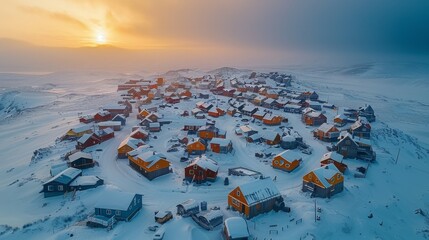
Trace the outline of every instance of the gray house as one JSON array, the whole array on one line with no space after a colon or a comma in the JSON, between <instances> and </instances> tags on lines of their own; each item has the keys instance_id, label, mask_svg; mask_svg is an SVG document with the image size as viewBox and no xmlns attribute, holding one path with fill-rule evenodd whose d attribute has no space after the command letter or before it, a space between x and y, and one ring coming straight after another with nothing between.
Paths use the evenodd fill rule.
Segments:
<instances>
[{"instance_id":1,"label":"gray house","mask_svg":"<svg viewBox=\"0 0 429 240\"><path fill-rule=\"evenodd\" d=\"M43 188L41 192L43 192L45 198L48 197L63 195L65 193L70 190L70 184L77 178L82 175L82 170L74 168L68 168L63 171L59 173L47 182L43 184Z\"/></svg>"},{"instance_id":2,"label":"gray house","mask_svg":"<svg viewBox=\"0 0 429 240\"><path fill-rule=\"evenodd\" d=\"M101 218L109 218L114 217L118 221L130 221L139 211L142 207L142 195L133 193L125 192L120 191L112 188L108 188L104 193L102 197L98 198L101 200L95 205L95 210L94 217L101 216Z\"/></svg>"}]
</instances>

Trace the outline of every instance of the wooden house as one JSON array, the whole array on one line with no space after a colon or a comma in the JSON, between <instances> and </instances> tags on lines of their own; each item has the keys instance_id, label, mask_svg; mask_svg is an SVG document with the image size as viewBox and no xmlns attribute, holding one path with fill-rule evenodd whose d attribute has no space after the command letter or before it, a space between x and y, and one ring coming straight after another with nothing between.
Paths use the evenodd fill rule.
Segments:
<instances>
[{"instance_id":1,"label":"wooden house","mask_svg":"<svg viewBox=\"0 0 429 240\"><path fill-rule=\"evenodd\" d=\"M261 138L267 143L265 144L271 145L275 145L280 143L281 139L281 135L279 133L269 130L261 132Z\"/></svg>"},{"instance_id":2,"label":"wooden house","mask_svg":"<svg viewBox=\"0 0 429 240\"><path fill-rule=\"evenodd\" d=\"M185 179L190 182L202 183L208 181L215 181L217 177L219 166L217 162L203 155L204 156L198 157L196 157L185 169Z\"/></svg>"},{"instance_id":3,"label":"wooden house","mask_svg":"<svg viewBox=\"0 0 429 240\"><path fill-rule=\"evenodd\" d=\"M206 152L206 148L207 149L205 140L200 138L195 138L197 139L194 139L187 144L186 151L187 151L189 155L200 155Z\"/></svg>"},{"instance_id":4,"label":"wooden house","mask_svg":"<svg viewBox=\"0 0 429 240\"><path fill-rule=\"evenodd\" d=\"M101 129L111 128L112 129L115 131L120 131L122 128L121 122L117 121L103 121L105 122L101 122L97 123L98 128Z\"/></svg>"},{"instance_id":5,"label":"wooden house","mask_svg":"<svg viewBox=\"0 0 429 240\"><path fill-rule=\"evenodd\" d=\"M202 126L198 129L197 134L198 137L203 139L205 140L209 140L213 138L218 137L218 135L219 129L212 125L204 125L206 126Z\"/></svg>"},{"instance_id":6,"label":"wooden house","mask_svg":"<svg viewBox=\"0 0 429 240\"><path fill-rule=\"evenodd\" d=\"M131 111L129 107L130 106L128 106L124 104L110 104L103 107L103 109L104 111L108 111L109 112L114 116L118 114L121 114L125 116L126 117L128 117Z\"/></svg>"},{"instance_id":7,"label":"wooden house","mask_svg":"<svg viewBox=\"0 0 429 240\"><path fill-rule=\"evenodd\" d=\"M79 116L79 121L80 123L84 123L86 124L90 123L94 121L94 116L92 115L81 115L83 116Z\"/></svg>"},{"instance_id":8,"label":"wooden house","mask_svg":"<svg viewBox=\"0 0 429 240\"><path fill-rule=\"evenodd\" d=\"M263 124L271 126L280 125L283 119L284 118L278 115L270 114L266 114L262 120Z\"/></svg>"},{"instance_id":9,"label":"wooden house","mask_svg":"<svg viewBox=\"0 0 429 240\"><path fill-rule=\"evenodd\" d=\"M150 113L150 114L145 117L145 118L149 119L153 122L158 122L161 117L159 114L155 113Z\"/></svg>"},{"instance_id":10,"label":"wooden house","mask_svg":"<svg viewBox=\"0 0 429 240\"><path fill-rule=\"evenodd\" d=\"M152 132L160 132L161 130L161 124L158 122L152 122L154 123L149 123L149 131Z\"/></svg>"},{"instance_id":11,"label":"wooden house","mask_svg":"<svg viewBox=\"0 0 429 240\"><path fill-rule=\"evenodd\" d=\"M258 108L253 106L247 105L245 106L241 109L242 114L249 116L252 116L254 113L258 111Z\"/></svg>"},{"instance_id":12,"label":"wooden house","mask_svg":"<svg viewBox=\"0 0 429 240\"><path fill-rule=\"evenodd\" d=\"M267 113L267 112L260 110L259 110L253 114L252 117L255 119L262 121L264 117Z\"/></svg>"},{"instance_id":13,"label":"wooden house","mask_svg":"<svg viewBox=\"0 0 429 240\"><path fill-rule=\"evenodd\" d=\"M194 119L187 119L185 123L184 124L183 130L186 131L188 131L189 134L195 134L198 130L201 127L206 125L206 120Z\"/></svg>"},{"instance_id":14,"label":"wooden house","mask_svg":"<svg viewBox=\"0 0 429 240\"><path fill-rule=\"evenodd\" d=\"M301 105L289 104L285 104L284 107L284 111L287 112L291 113L300 114L302 112L303 108Z\"/></svg>"},{"instance_id":15,"label":"wooden house","mask_svg":"<svg viewBox=\"0 0 429 240\"><path fill-rule=\"evenodd\" d=\"M123 115L119 114L112 118L112 121L117 121L121 123L121 126L125 126L126 122L126 117Z\"/></svg>"},{"instance_id":16,"label":"wooden house","mask_svg":"<svg viewBox=\"0 0 429 240\"><path fill-rule=\"evenodd\" d=\"M176 96L171 96L173 97L169 97L165 98L165 101L170 104L173 104L180 103L180 98Z\"/></svg>"},{"instance_id":17,"label":"wooden house","mask_svg":"<svg viewBox=\"0 0 429 240\"><path fill-rule=\"evenodd\" d=\"M232 151L232 144L231 140L229 140L222 138L213 138L210 142L210 147L212 152L219 153L228 153Z\"/></svg>"},{"instance_id":18,"label":"wooden house","mask_svg":"<svg viewBox=\"0 0 429 240\"><path fill-rule=\"evenodd\" d=\"M307 192L311 192L313 197L329 198L338 193L343 191L344 178L340 171L336 167L334 164L329 164L314 170L303 176L303 180L302 191Z\"/></svg>"},{"instance_id":19,"label":"wooden house","mask_svg":"<svg viewBox=\"0 0 429 240\"><path fill-rule=\"evenodd\" d=\"M308 92L302 92L297 98L297 99L302 100L310 100L314 101L318 100L319 96L315 91L311 92L307 91Z\"/></svg>"},{"instance_id":20,"label":"wooden house","mask_svg":"<svg viewBox=\"0 0 429 240\"><path fill-rule=\"evenodd\" d=\"M192 93L188 90L181 90L183 91L179 91L178 96L179 94L179 97L188 99L192 97Z\"/></svg>"},{"instance_id":21,"label":"wooden house","mask_svg":"<svg viewBox=\"0 0 429 240\"><path fill-rule=\"evenodd\" d=\"M264 179L260 179L243 184L233 189L228 195L228 206L243 214L249 219L258 215L262 213L268 212L274 209L278 206L284 205L283 198L271 178L266 178Z\"/></svg>"},{"instance_id":22,"label":"wooden house","mask_svg":"<svg viewBox=\"0 0 429 240\"><path fill-rule=\"evenodd\" d=\"M87 148L98 144L101 143L101 140L93 133L89 134L85 134L80 138L77 141L76 149L83 150Z\"/></svg>"},{"instance_id":23,"label":"wooden house","mask_svg":"<svg viewBox=\"0 0 429 240\"><path fill-rule=\"evenodd\" d=\"M298 142L296 138L294 136L290 135L285 135L287 136L283 136L281 140L280 145L283 149L293 149L297 148L298 144Z\"/></svg>"},{"instance_id":24,"label":"wooden house","mask_svg":"<svg viewBox=\"0 0 429 240\"><path fill-rule=\"evenodd\" d=\"M184 202L176 206L177 210L177 215L179 215L183 217L187 217L193 214L198 214L200 211L200 204L194 200L193 199L189 199Z\"/></svg>"},{"instance_id":25,"label":"wooden house","mask_svg":"<svg viewBox=\"0 0 429 240\"><path fill-rule=\"evenodd\" d=\"M373 108L369 105L365 105L365 107L360 107L358 113L358 114L360 117L364 117L370 122L374 122L376 119L375 114Z\"/></svg>"},{"instance_id":26,"label":"wooden house","mask_svg":"<svg viewBox=\"0 0 429 240\"><path fill-rule=\"evenodd\" d=\"M236 92L236 89L228 88L230 89L223 89L222 95L228 97L233 97L235 92Z\"/></svg>"},{"instance_id":27,"label":"wooden house","mask_svg":"<svg viewBox=\"0 0 429 240\"><path fill-rule=\"evenodd\" d=\"M329 164L334 164L341 173L343 173L347 170L348 166L346 164L342 163L343 161L343 156L335 152L328 152L323 155L320 162L322 167Z\"/></svg>"},{"instance_id":28,"label":"wooden house","mask_svg":"<svg viewBox=\"0 0 429 240\"><path fill-rule=\"evenodd\" d=\"M118 158L125 158L127 157L127 153L138 148L140 146L145 145L144 141L140 139L136 139L131 137L127 137L122 141L118 147L117 152L118 150Z\"/></svg>"},{"instance_id":29,"label":"wooden house","mask_svg":"<svg viewBox=\"0 0 429 240\"><path fill-rule=\"evenodd\" d=\"M347 124L347 117L343 114L339 114L335 116L334 119L334 124L337 126L341 127Z\"/></svg>"},{"instance_id":30,"label":"wooden house","mask_svg":"<svg viewBox=\"0 0 429 240\"><path fill-rule=\"evenodd\" d=\"M223 234L226 240L247 240L250 238L250 234L248 228L246 220L240 217L231 217L229 218L228 218L224 221Z\"/></svg>"},{"instance_id":31,"label":"wooden house","mask_svg":"<svg viewBox=\"0 0 429 240\"><path fill-rule=\"evenodd\" d=\"M237 114L237 109L233 107L229 107L227 110L227 114L231 116L233 116L236 112Z\"/></svg>"},{"instance_id":32,"label":"wooden house","mask_svg":"<svg viewBox=\"0 0 429 240\"><path fill-rule=\"evenodd\" d=\"M376 153L373 151L371 143L369 139L360 138L358 137L354 137L346 132L341 132L340 135L339 140L334 147L337 153L341 154L345 158L356 158L369 161L372 161L376 159Z\"/></svg>"},{"instance_id":33,"label":"wooden house","mask_svg":"<svg viewBox=\"0 0 429 240\"><path fill-rule=\"evenodd\" d=\"M103 128L105 129L100 129L94 132L95 137L99 139L101 141L99 142L104 142L110 139L114 138L114 130L111 128Z\"/></svg>"},{"instance_id":34,"label":"wooden house","mask_svg":"<svg viewBox=\"0 0 429 240\"><path fill-rule=\"evenodd\" d=\"M82 170L74 168L67 168L52 178L47 182L43 184L43 189L44 190L40 191L44 193L44 198L49 197L62 195L68 192L70 184L77 178L82 175Z\"/></svg>"},{"instance_id":35,"label":"wooden house","mask_svg":"<svg viewBox=\"0 0 429 240\"><path fill-rule=\"evenodd\" d=\"M367 118L359 117L357 121L350 126L349 132L354 136L362 138L366 138L369 139L370 137L371 130L371 126L369 122L365 119Z\"/></svg>"},{"instance_id":36,"label":"wooden house","mask_svg":"<svg viewBox=\"0 0 429 240\"><path fill-rule=\"evenodd\" d=\"M95 205L95 210L94 215L89 218L87 225L92 226L96 226L101 222L96 220L102 220L107 221L113 218L117 221L129 221L141 210L142 206L142 195L126 192L121 191L112 187L111 187L104 190L98 201Z\"/></svg>"},{"instance_id":37,"label":"wooden house","mask_svg":"<svg viewBox=\"0 0 429 240\"><path fill-rule=\"evenodd\" d=\"M278 99L279 96L277 92L271 89L269 90L267 90L265 94L266 97L270 99Z\"/></svg>"},{"instance_id":38,"label":"wooden house","mask_svg":"<svg viewBox=\"0 0 429 240\"><path fill-rule=\"evenodd\" d=\"M326 117L323 113L315 111L313 111L303 114L303 121L306 125L313 126L319 126L327 122L327 118Z\"/></svg>"},{"instance_id":39,"label":"wooden house","mask_svg":"<svg viewBox=\"0 0 429 240\"><path fill-rule=\"evenodd\" d=\"M112 119L113 115L108 111L101 111L97 113L94 116L94 120L96 123L106 121L110 121Z\"/></svg>"},{"instance_id":40,"label":"wooden house","mask_svg":"<svg viewBox=\"0 0 429 240\"><path fill-rule=\"evenodd\" d=\"M151 112L147 109L142 109L139 113L138 115L137 113L137 119L143 119L147 117L147 116L151 114Z\"/></svg>"},{"instance_id":41,"label":"wooden house","mask_svg":"<svg viewBox=\"0 0 429 240\"><path fill-rule=\"evenodd\" d=\"M340 132L335 126L331 124L323 123L323 124L313 131L313 135L320 140L324 141L329 142L337 141L339 136Z\"/></svg>"},{"instance_id":42,"label":"wooden house","mask_svg":"<svg viewBox=\"0 0 429 240\"><path fill-rule=\"evenodd\" d=\"M287 172L291 172L297 168L300 164L302 162L302 158L300 155L293 151L289 150L285 150L274 157L272 161L272 166L273 168L282 170Z\"/></svg>"},{"instance_id":43,"label":"wooden house","mask_svg":"<svg viewBox=\"0 0 429 240\"><path fill-rule=\"evenodd\" d=\"M208 114L209 116L217 118L218 117L223 116L225 115L225 111L217 107L213 108L211 108L208 112Z\"/></svg>"},{"instance_id":44,"label":"wooden house","mask_svg":"<svg viewBox=\"0 0 429 240\"><path fill-rule=\"evenodd\" d=\"M130 166L135 170L147 178L147 179L152 180L163 175L170 173L170 163L167 159L165 155L149 150L146 148L142 151L138 149L128 152L128 157Z\"/></svg>"},{"instance_id":45,"label":"wooden house","mask_svg":"<svg viewBox=\"0 0 429 240\"><path fill-rule=\"evenodd\" d=\"M79 169L82 169L94 167L95 163L95 162L91 154L79 151L79 152L74 153L69 156L68 157L68 165L71 167Z\"/></svg>"},{"instance_id":46,"label":"wooden house","mask_svg":"<svg viewBox=\"0 0 429 240\"><path fill-rule=\"evenodd\" d=\"M263 100L261 106L267 108L271 108L269 109L275 108L277 107L277 103L275 99L271 98L265 98L267 99Z\"/></svg>"},{"instance_id":47,"label":"wooden house","mask_svg":"<svg viewBox=\"0 0 429 240\"><path fill-rule=\"evenodd\" d=\"M91 134L93 131L92 127L93 126L84 124L84 125L77 126L72 128L64 135L64 139L77 139L81 137L85 134Z\"/></svg>"},{"instance_id":48,"label":"wooden house","mask_svg":"<svg viewBox=\"0 0 429 240\"><path fill-rule=\"evenodd\" d=\"M262 102L268 98L262 95L259 95L255 97L252 102L256 105L260 106L261 104L262 106Z\"/></svg>"},{"instance_id":49,"label":"wooden house","mask_svg":"<svg viewBox=\"0 0 429 240\"><path fill-rule=\"evenodd\" d=\"M258 131L254 129L249 125L243 125L239 127L235 130L236 135L237 135L241 136L242 134L245 138L249 137L254 134L258 133Z\"/></svg>"},{"instance_id":50,"label":"wooden house","mask_svg":"<svg viewBox=\"0 0 429 240\"><path fill-rule=\"evenodd\" d=\"M156 82L158 86L163 86L165 82L164 79L165 78L160 77L158 78L157 78Z\"/></svg>"},{"instance_id":51,"label":"wooden house","mask_svg":"<svg viewBox=\"0 0 429 240\"><path fill-rule=\"evenodd\" d=\"M147 140L149 136L149 133L144 130L143 129L139 127L130 134L130 137L136 139Z\"/></svg>"},{"instance_id":52,"label":"wooden house","mask_svg":"<svg viewBox=\"0 0 429 240\"><path fill-rule=\"evenodd\" d=\"M145 118L141 120L139 124L141 126L145 126L143 127L149 128L149 125L154 122L148 118Z\"/></svg>"}]
</instances>

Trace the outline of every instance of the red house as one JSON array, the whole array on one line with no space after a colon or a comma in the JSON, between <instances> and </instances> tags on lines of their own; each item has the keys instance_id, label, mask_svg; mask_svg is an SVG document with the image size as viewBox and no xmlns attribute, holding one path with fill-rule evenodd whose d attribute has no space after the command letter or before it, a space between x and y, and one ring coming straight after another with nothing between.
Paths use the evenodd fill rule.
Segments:
<instances>
[{"instance_id":1,"label":"red house","mask_svg":"<svg viewBox=\"0 0 429 240\"><path fill-rule=\"evenodd\" d=\"M110 112L106 111L102 111L98 112L98 113L94 115L94 120L96 123L106 121L110 121L113 117L113 116Z\"/></svg>"},{"instance_id":2,"label":"red house","mask_svg":"<svg viewBox=\"0 0 429 240\"><path fill-rule=\"evenodd\" d=\"M104 128L106 129L101 129L97 131L94 133L97 139L98 138L101 141L99 142L103 142L108 140L114 138L114 130L110 128Z\"/></svg>"},{"instance_id":3,"label":"red house","mask_svg":"<svg viewBox=\"0 0 429 240\"><path fill-rule=\"evenodd\" d=\"M217 162L213 160L208 158L204 155L203 156L195 158L192 163L189 164L185 169L185 179L191 182L202 183L208 181L214 181L216 180L219 167Z\"/></svg>"},{"instance_id":4,"label":"red house","mask_svg":"<svg viewBox=\"0 0 429 240\"><path fill-rule=\"evenodd\" d=\"M172 96L174 97L168 97L165 99L167 103L172 104L180 103L180 98L176 96Z\"/></svg>"},{"instance_id":5,"label":"red house","mask_svg":"<svg viewBox=\"0 0 429 240\"><path fill-rule=\"evenodd\" d=\"M96 136L98 135L92 134L84 134L82 137L77 140L77 142L76 149L83 150L87 148L95 145L101 143L101 140Z\"/></svg>"},{"instance_id":6,"label":"red house","mask_svg":"<svg viewBox=\"0 0 429 240\"><path fill-rule=\"evenodd\" d=\"M137 128L137 129L133 131L130 135L130 137L135 138L133 139L137 139L146 140L148 137L149 135L150 134L141 128Z\"/></svg>"}]
</instances>

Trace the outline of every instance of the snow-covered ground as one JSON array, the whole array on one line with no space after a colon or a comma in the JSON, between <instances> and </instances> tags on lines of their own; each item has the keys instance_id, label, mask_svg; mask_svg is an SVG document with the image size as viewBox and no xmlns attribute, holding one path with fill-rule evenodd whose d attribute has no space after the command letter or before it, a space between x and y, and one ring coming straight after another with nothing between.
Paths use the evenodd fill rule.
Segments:
<instances>
[{"instance_id":1,"label":"snow-covered ground","mask_svg":"<svg viewBox=\"0 0 429 240\"><path fill-rule=\"evenodd\" d=\"M137 125L136 110L131 114L124 129L115 133L115 138L90 149L99 163L96 168L84 170L84 175L96 175L105 180L105 184L114 185L125 191L143 194L143 210L130 222L121 222L111 231L87 228L82 221L91 213L105 186L90 190L77 192L77 197L73 200L69 197L44 198L40 191L43 183L49 179L49 166L61 162L60 156L75 147L73 142L56 142L56 139L78 123L77 114L95 113L102 105L120 100L116 90L117 84L138 76L137 74L77 73L66 72L41 75L0 74L0 239L68 239L72 236L78 239L90 238L97 239L152 239L153 233L146 228L155 224L153 216L156 210L175 210L176 205L190 198L200 201L208 201L209 207L220 206L225 218L231 216L238 216L236 212L226 210L228 192L239 184L250 181L251 177L229 177L230 186L223 186L223 180L229 167L246 167L277 179L276 184L292 210L290 213L272 212L255 217L247 222L253 239L429 239L429 185L427 181L429 174L429 136L427 119L429 119L429 98L424 96L429 89L429 70L414 71L410 65L397 67L383 64L371 64L346 68L288 68L275 70L295 74L294 89L316 90L322 98L340 107L358 107L368 103L376 110L377 122L373 123L372 141L377 153L377 163L371 164L366 178L354 178L351 172L345 174L345 190L331 199L317 199L317 206L321 208L320 221L314 222L314 199L301 191L302 176L320 165L319 161L329 144L314 139L311 133L312 127L304 126L297 115L274 111L287 117L291 126L300 133L313 150L311 155L302 154L303 164L291 174L271 168L271 158L262 159L254 157L256 152L280 153L282 149L260 144L251 144L233 133L237 124L243 124L240 118L225 116L216 119L216 126L227 131L227 138L233 141L234 154L220 155L208 152L208 156L219 162L220 168L217 181L208 186L187 186L182 184L184 163L179 161L182 152L165 152L172 143L168 140L180 134L183 123L188 117L180 118L180 110L191 110L200 99L193 99L173 105L179 109L171 108L160 109L160 113L173 122L165 126L147 142L156 150L165 154L172 163L173 173L150 181L131 169L126 160L116 160L116 147L131 131L131 127ZM195 224L191 219L174 216L173 220L163 226L166 231L164 239L221 239L221 226L207 232ZM168 71L166 78L201 76L204 72L199 70ZM248 74L248 70L223 69L210 74L220 73L227 77ZM224 109L228 107L227 98L219 97L210 99ZM350 169L368 164L357 160L347 160ZM255 123L249 123L257 129L267 128L280 132L279 126L268 127ZM43 153L42 157L32 159L33 153L37 148ZM325 108L329 120L338 112ZM415 214L415 209L422 209L427 215ZM400 149L399 162L395 164L398 149ZM161 102L155 101L151 104L155 106ZM374 218L367 218L372 213Z\"/></svg>"}]
</instances>

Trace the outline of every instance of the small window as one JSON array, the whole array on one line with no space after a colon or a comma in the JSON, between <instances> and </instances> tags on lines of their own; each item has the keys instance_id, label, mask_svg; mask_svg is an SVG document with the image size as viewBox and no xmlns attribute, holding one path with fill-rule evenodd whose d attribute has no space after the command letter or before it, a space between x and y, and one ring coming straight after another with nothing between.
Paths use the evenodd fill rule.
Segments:
<instances>
[{"instance_id":1,"label":"small window","mask_svg":"<svg viewBox=\"0 0 429 240\"><path fill-rule=\"evenodd\" d=\"M50 185L48 185L48 189L47 187L48 191L54 191L54 186Z\"/></svg>"},{"instance_id":2,"label":"small window","mask_svg":"<svg viewBox=\"0 0 429 240\"><path fill-rule=\"evenodd\" d=\"M157 170L159 167L159 165L156 165Z\"/></svg>"},{"instance_id":3,"label":"small window","mask_svg":"<svg viewBox=\"0 0 429 240\"><path fill-rule=\"evenodd\" d=\"M311 180L312 179L312 175L310 174L308 178Z\"/></svg>"},{"instance_id":4,"label":"small window","mask_svg":"<svg viewBox=\"0 0 429 240\"><path fill-rule=\"evenodd\" d=\"M116 216L121 216L121 211L120 210L116 210L115 213Z\"/></svg>"},{"instance_id":5,"label":"small window","mask_svg":"<svg viewBox=\"0 0 429 240\"><path fill-rule=\"evenodd\" d=\"M58 185L58 191L63 191L64 187L63 189L63 185Z\"/></svg>"},{"instance_id":6,"label":"small window","mask_svg":"<svg viewBox=\"0 0 429 240\"><path fill-rule=\"evenodd\" d=\"M341 175L339 173L337 176L338 181L341 177Z\"/></svg>"},{"instance_id":7,"label":"small window","mask_svg":"<svg viewBox=\"0 0 429 240\"><path fill-rule=\"evenodd\" d=\"M192 175L194 175L194 171L193 170L189 170L189 174Z\"/></svg>"},{"instance_id":8,"label":"small window","mask_svg":"<svg viewBox=\"0 0 429 240\"><path fill-rule=\"evenodd\" d=\"M286 168L290 168L290 164L286 164L285 166Z\"/></svg>"},{"instance_id":9,"label":"small window","mask_svg":"<svg viewBox=\"0 0 429 240\"><path fill-rule=\"evenodd\" d=\"M240 196L240 192L241 191L237 190L237 196Z\"/></svg>"},{"instance_id":10,"label":"small window","mask_svg":"<svg viewBox=\"0 0 429 240\"><path fill-rule=\"evenodd\" d=\"M276 160L275 159L274 164L278 165L280 163L278 162L280 161Z\"/></svg>"},{"instance_id":11,"label":"small window","mask_svg":"<svg viewBox=\"0 0 429 240\"><path fill-rule=\"evenodd\" d=\"M193 169L197 169L197 165L195 165L194 164Z\"/></svg>"},{"instance_id":12,"label":"small window","mask_svg":"<svg viewBox=\"0 0 429 240\"><path fill-rule=\"evenodd\" d=\"M110 209L107 209L106 211L106 215L111 215L112 213Z\"/></svg>"}]
</instances>

